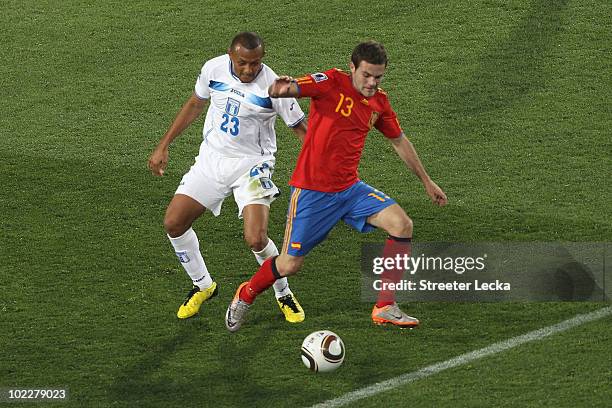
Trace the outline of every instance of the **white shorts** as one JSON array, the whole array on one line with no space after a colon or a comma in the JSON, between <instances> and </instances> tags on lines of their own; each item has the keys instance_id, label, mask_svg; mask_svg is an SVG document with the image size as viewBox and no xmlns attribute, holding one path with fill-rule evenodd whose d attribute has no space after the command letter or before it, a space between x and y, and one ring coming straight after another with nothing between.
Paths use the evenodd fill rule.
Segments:
<instances>
[{"instance_id":1,"label":"white shorts","mask_svg":"<svg viewBox=\"0 0 612 408\"><path fill-rule=\"evenodd\" d=\"M187 195L197 201L212 212L217 217L220 213L222 204L225 198L232 193L239 209L238 217L241 217L243 209L248 204L261 204L269 206L280 193L279 189L272 181L275 159L271 157L235 158L226 157L208 149L197 157L195 163L183 177L175 193Z\"/></svg>"}]
</instances>

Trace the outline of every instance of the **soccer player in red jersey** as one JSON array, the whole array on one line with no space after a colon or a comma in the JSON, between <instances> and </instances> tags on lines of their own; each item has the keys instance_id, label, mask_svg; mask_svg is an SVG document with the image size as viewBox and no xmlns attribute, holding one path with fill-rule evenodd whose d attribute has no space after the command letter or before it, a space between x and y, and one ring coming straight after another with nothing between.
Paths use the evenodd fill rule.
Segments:
<instances>
[{"instance_id":1,"label":"soccer player in red jersey","mask_svg":"<svg viewBox=\"0 0 612 408\"><path fill-rule=\"evenodd\" d=\"M244 322L249 308L257 296L272 285L279 278L297 273L303 265L305 255L326 237L336 223L341 220L363 233L379 227L389 233L382 253L385 258L405 254L410 255L413 230L412 221L394 200L360 180L357 171L367 134L373 126L389 139L400 158L422 182L428 195L435 204L442 206L447 204L447 197L441 188L433 182L423 167L413 146L404 134L386 95L379 87L387 65L386 51L380 43L369 41L358 44L352 54L349 73L334 69L298 78L280 77L269 88L270 97L311 97L307 134L290 182L292 191L288 213L283 247L279 256L268 259L252 277L238 288L226 314L226 327L233 332L238 330ZM403 312L395 301L395 292L388 290L382 290L372 311L372 320L378 324L390 323L402 327L415 327L419 321ZM382 281L396 282L401 279L402 271L391 269L383 272Z\"/></svg>"}]
</instances>

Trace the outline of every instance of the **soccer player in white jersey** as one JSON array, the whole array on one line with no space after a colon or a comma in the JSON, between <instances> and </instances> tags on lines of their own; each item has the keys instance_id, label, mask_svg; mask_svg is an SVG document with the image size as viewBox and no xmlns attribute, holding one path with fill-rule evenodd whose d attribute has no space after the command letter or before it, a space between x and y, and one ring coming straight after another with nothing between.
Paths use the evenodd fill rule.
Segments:
<instances>
[{"instance_id":1,"label":"soccer player in white jersey","mask_svg":"<svg viewBox=\"0 0 612 408\"><path fill-rule=\"evenodd\" d=\"M278 114L302 141L306 132L305 116L295 99L271 99L268 95L268 88L278 76L262 62L265 52L262 38L257 33L243 32L235 36L226 54L206 61L196 82L194 93L183 106L149 158L148 165L153 174L162 176L167 165L169 145L202 113L207 103L208 107L203 130L203 140L195 163L183 177L166 211L164 222L164 228L178 258L193 282L193 287L176 314L182 319L197 315L202 303L217 294L217 284L213 280L200 253L198 238L192 228L192 223L208 209L217 216L226 197L232 193L244 222L244 238L259 264L279 253L275 244L267 235L270 204L280 192L271 179L274 168L276 147L275 121ZM300 322L304 320L304 312L289 288L286 277L273 284L278 304L288 322Z\"/></svg>"}]
</instances>

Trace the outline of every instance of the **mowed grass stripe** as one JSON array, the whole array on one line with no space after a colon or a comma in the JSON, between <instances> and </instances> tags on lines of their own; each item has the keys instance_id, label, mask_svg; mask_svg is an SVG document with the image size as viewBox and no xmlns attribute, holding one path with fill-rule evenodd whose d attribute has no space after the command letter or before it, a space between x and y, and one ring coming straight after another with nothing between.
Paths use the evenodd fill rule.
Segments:
<instances>
[{"instance_id":1,"label":"mowed grass stripe","mask_svg":"<svg viewBox=\"0 0 612 408\"><path fill-rule=\"evenodd\" d=\"M356 401L397 388L401 386L436 374L451 368L463 365L482 358L497 354L530 342L543 339L552 335L560 333L581 325L612 315L612 307L606 307L587 314L581 314L557 324L529 332L523 335L517 336L504 341L498 342L484 348L463 354L448 360L425 367L419 370L401 375L346 394L340 397L311 406L313 408L328 408L345 406Z\"/></svg>"}]
</instances>

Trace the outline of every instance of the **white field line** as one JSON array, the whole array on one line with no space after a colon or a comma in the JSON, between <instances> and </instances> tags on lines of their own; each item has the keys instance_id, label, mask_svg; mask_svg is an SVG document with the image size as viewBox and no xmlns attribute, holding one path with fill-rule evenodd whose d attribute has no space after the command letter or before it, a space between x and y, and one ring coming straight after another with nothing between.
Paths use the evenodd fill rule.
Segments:
<instances>
[{"instance_id":1,"label":"white field line","mask_svg":"<svg viewBox=\"0 0 612 408\"><path fill-rule=\"evenodd\" d=\"M596 320L612 315L612 306L600 309L590 313L578 315L572 318L551 326L546 327L490 345L484 348L463 354L445 361L428 366L416 371L404 374L348 393L336 398L314 405L310 408L327 408L344 406L358 400L369 397L436 374L448 369L463 365L482 358L500 353L526 343L542 339L547 337Z\"/></svg>"}]
</instances>

